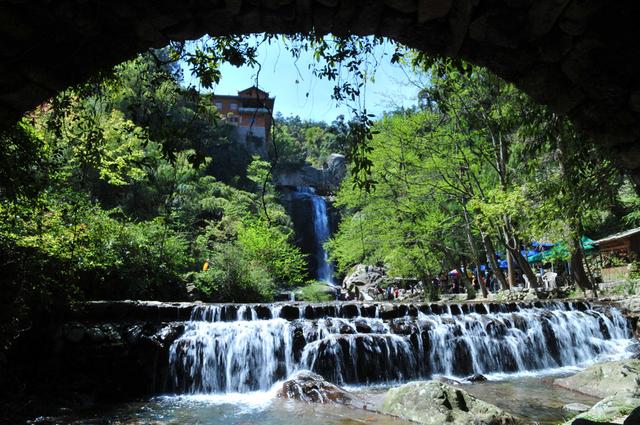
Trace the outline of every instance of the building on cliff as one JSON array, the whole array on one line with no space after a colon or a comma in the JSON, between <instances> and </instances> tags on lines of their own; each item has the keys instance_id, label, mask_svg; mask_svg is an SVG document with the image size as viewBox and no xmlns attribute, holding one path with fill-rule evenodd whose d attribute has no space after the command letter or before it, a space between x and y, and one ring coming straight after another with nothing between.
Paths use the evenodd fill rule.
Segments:
<instances>
[{"instance_id":1,"label":"building on cliff","mask_svg":"<svg viewBox=\"0 0 640 425\"><path fill-rule=\"evenodd\" d=\"M219 112L228 123L236 127L236 132L239 142L245 145L251 153L257 154L264 158L268 158L268 146L270 139L272 120L272 113L274 106L275 98L269 97L269 93L262 90L255 86L253 86L238 92L237 96L229 95L212 95L212 101Z\"/></svg>"}]
</instances>

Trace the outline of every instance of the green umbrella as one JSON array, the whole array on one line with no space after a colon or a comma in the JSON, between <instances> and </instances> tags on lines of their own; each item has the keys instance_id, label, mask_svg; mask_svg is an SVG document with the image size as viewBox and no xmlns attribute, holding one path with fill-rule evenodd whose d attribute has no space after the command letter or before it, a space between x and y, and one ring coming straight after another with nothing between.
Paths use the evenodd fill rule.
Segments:
<instances>
[{"instance_id":1,"label":"green umbrella","mask_svg":"<svg viewBox=\"0 0 640 425\"><path fill-rule=\"evenodd\" d=\"M562 241L555 244L555 246L550 249L528 257L527 260L530 263L557 260L566 260L570 255L566 242ZM585 252L595 249L593 245L594 240L582 235L581 240L582 247Z\"/></svg>"}]
</instances>

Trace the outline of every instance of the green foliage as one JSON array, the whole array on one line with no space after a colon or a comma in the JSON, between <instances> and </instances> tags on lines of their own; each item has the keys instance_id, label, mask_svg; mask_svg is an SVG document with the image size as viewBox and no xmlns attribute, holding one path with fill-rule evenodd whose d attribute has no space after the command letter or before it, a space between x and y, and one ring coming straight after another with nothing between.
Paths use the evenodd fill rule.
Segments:
<instances>
[{"instance_id":1,"label":"green foliage","mask_svg":"<svg viewBox=\"0 0 640 425\"><path fill-rule=\"evenodd\" d=\"M429 83L420 92L419 109L396 112L375 123L368 122L366 115L360 117L362 143L353 144L351 174L341 187L337 201L344 210L343 219L338 232L328 244L332 256L343 272L356 263L384 263L392 274L423 278L465 264L470 268L486 261L496 251L509 250L520 259L524 272L533 275L519 251L532 240L566 241L563 260L577 252L579 236L613 222L614 211L624 211L631 223L634 219L635 194L619 200L624 179L601 151L577 132L567 120L534 103L514 87L483 69L448 60L428 60L419 56L415 62L428 65Z\"/></svg>"},{"instance_id":2,"label":"green foliage","mask_svg":"<svg viewBox=\"0 0 640 425\"><path fill-rule=\"evenodd\" d=\"M342 206L349 213L344 217L337 235L328 244L332 256L337 262L339 269L344 270L359 262L370 264L381 262L388 265L390 274L422 278L437 272L442 266L442 261L460 246L461 242L454 229L462 225L450 213L456 208L448 193L434 191L433 176L441 165L439 161L433 163L426 161L425 151L433 141L431 135L422 133L421 129L430 123L431 115L425 112L412 115L400 115L390 116L378 123L376 128L378 132L370 142L371 150L367 157L370 162L370 177L377 182L374 190L370 192L354 183L355 179L352 175L343 183L337 197L337 205Z\"/></svg>"},{"instance_id":3,"label":"green foliage","mask_svg":"<svg viewBox=\"0 0 640 425\"><path fill-rule=\"evenodd\" d=\"M342 115L329 125L323 122L309 121L303 121L298 116L285 118L277 114L274 121L275 128L273 136L274 143L270 146L270 156L277 160L277 165L288 167L302 165L307 162L316 167L321 167L331 153L346 154L348 150L349 134L349 124L345 123Z\"/></svg>"},{"instance_id":4,"label":"green foliage","mask_svg":"<svg viewBox=\"0 0 640 425\"><path fill-rule=\"evenodd\" d=\"M263 220L254 220L241 225L238 231L237 242L243 253L260 264L280 286L299 286L304 283L303 278L306 266L303 256L298 248L293 246L289 242L290 235L275 227L271 226Z\"/></svg>"},{"instance_id":5,"label":"green foliage","mask_svg":"<svg viewBox=\"0 0 640 425\"><path fill-rule=\"evenodd\" d=\"M239 302L255 302L272 300L275 286L271 276L268 271L259 264L256 259L252 258L237 245L232 243L217 244L210 256L210 270L192 274L193 283L196 288L206 295L207 300L218 302L226 301Z\"/></svg>"},{"instance_id":6,"label":"green foliage","mask_svg":"<svg viewBox=\"0 0 640 425\"><path fill-rule=\"evenodd\" d=\"M314 302L326 302L334 300L336 298L327 292L327 284L320 282L314 282L302 288L298 297L301 301Z\"/></svg>"},{"instance_id":7,"label":"green foliage","mask_svg":"<svg viewBox=\"0 0 640 425\"><path fill-rule=\"evenodd\" d=\"M231 162L224 172L215 172L212 164L237 148L208 97L179 86L179 69L161 63L166 53L156 52L117 66L111 78L64 91L47 105L30 114L0 140L0 160L4 166L0 172L0 290L5 296L0 302L0 341L25 324L20 321L46 310L63 310L68 304L87 299L147 299L174 300L187 299L187 286L192 285L208 299L219 301L270 301L276 288L304 284L305 259L291 243L292 226L269 181L270 164L252 158L246 151L239 162ZM205 258L210 258L209 271L199 271ZM221 182L215 175L223 175L226 180Z\"/></svg>"}]
</instances>

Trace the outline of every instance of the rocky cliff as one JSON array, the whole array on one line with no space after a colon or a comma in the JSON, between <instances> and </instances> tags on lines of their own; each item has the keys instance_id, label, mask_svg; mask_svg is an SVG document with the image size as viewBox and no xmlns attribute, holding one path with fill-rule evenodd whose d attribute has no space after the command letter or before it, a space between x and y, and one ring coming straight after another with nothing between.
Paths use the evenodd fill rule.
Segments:
<instances>
[{"instance_id":1,"label":"rocky cliff","mask_svg":"<svg viewBox=\"0 0 640 425\"><path fill-rule=\"evenodd\" d=\"M316 168L309 165L294 169L276 169L274 172L274 180L277 187L299 188L300 187L311 187L315 189L317 193L323 195L333 193L337 191L342 180L346 174L347 168L345 156L340 154L331 154L322 168Z\"/></svg>"}]
</instances>

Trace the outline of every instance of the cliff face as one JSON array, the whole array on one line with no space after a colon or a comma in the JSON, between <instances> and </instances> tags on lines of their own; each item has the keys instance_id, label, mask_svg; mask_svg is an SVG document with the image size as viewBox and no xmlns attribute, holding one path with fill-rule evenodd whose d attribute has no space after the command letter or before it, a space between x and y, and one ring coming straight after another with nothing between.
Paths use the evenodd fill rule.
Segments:
<instances>
[{"instance_id":1,"label":"cliff face","mask_svg":"<svg viewBox=\"0 0 640 425\"><path fill-rule=\"evenodd\" d=\"M290 188L303 187L311 187L315 189L318 194L324 195L336 192L342 180L346 174L346 159L344 155L338 154L331 154L322 168L317 168L307 165L297 169L288 169L276 170L274 173L274 181L276 186L281 188L286 187Z\"/></svg>"}]
</instances>

